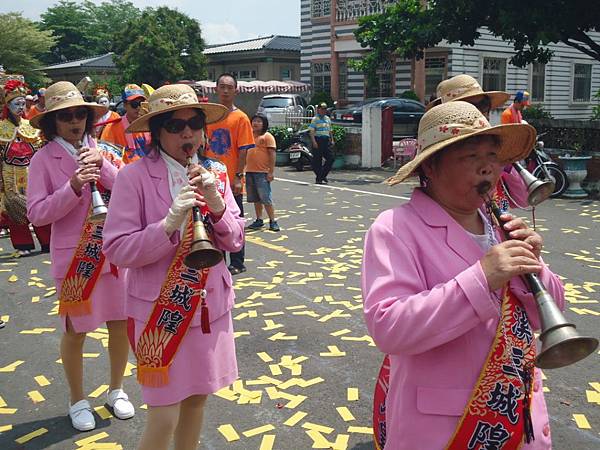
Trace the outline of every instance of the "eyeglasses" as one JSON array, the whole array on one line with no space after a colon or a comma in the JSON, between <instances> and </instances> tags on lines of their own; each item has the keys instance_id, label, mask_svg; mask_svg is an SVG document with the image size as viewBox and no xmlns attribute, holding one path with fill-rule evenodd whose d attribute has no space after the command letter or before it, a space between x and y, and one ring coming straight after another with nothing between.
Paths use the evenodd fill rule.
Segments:
<instances>
[{"instance_id":1,"label":"eyeglasses","mask_svg":"<svg viewBox=\"0 0 600 450\"><path fill-rule=\"evenodd\" d=\"M87 108L79 108L75 112L65 111L59 111L56 116L59 121L64 122L71 122L74 118L79 121L86 119L88 115L88 111Z\"/></svg>"},{"instance_id":2,"label":"eyeglasses","mask_svg":"<svg viewBox=\"0 0 600 450\"><path fill-rule=\"evenodd\" d=\"M203 129L205 122L203 117L196 115L188 120L180 119L169 119L163 124L163 128L168 132L173 134L182 132L188 125L190 129L195 131Z\"/></svg>"},{"instance_id":3,"label":"eyeglasses","mask_svg":"<svg viewBox=\"0 0 600 450\"><path fill-rule=\"evenodd\" d=\"M135 100L128 102L130 106L134 109L135 109L139 108L142 102L141 100Z\"/></svg>"}]
</instances>

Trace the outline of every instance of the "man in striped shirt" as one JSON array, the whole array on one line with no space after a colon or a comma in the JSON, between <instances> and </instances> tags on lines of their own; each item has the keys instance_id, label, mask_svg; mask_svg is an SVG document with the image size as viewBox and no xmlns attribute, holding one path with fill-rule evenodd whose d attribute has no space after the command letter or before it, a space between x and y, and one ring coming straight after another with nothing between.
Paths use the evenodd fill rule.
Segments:
<instances>
[{"instance_id":1,"label":"man in striped shirt","mask_svg":"<svg viewBox=\"0 0 600 450\"><path fill-rule=\"evenodd\" d=\"M334 158L331 149L334 143L331 120L326 114L327 110L327 104L323 102L318 105L317 109L317 113L313 118L309 126L313 149L313 168L316 178L316 184L328 184L327 176L333 164ZM325 158L325 163L323 166L323 158Z\"/></svg>"}]
</instances>

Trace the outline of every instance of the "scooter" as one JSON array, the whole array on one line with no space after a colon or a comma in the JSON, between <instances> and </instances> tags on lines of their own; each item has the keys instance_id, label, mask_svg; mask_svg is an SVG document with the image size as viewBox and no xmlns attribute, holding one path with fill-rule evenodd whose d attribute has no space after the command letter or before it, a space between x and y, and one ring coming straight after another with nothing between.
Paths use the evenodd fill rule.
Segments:
<instances>
[{"instance_id":1,"label":"scooter","mask_svg":"<svg viewBox=\"0 0 600 450\"><path fill-rule=\"evenodd\" d=\"M543 181L546 180L550 180L554 182L555 186L550 198L555 198L559 197L565 192L568 187L568 180L566 174L562 168L556 163L544 152L544 142L540 139L545 133L539 135L535 145L528 157L525 160L526 166L533 176Z\"/></svg>"},{"instance_id":2,"label":"scooter","mask_svg":"<svg viewBox=\"0 0 600 450\"><path fill-rule=\"evenodd\" d=\"M289 153L290 164L298 171L303 171L305 166L313 167L312 166L313 155L310 149L312 147L307 143L311 141L308 135L309 131L308 129L293 133L291 145L286 149L284 151ZM288 131L292 131L294 130L288 127Z\"/></svg>"}]
</instances>

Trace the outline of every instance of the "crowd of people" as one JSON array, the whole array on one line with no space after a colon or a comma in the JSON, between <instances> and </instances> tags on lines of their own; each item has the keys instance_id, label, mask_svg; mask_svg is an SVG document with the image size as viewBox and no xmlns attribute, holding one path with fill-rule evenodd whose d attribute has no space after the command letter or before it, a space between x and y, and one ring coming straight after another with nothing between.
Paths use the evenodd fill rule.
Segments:
<instances>
[{"instance_id":1,"label":"crowd of people","mask_svg":"<svg viewBox=\"0 0 600 450\"><path fill-rule=\"evenodd\" d=\"M106 323L109 334L109 387L106 400L118 420L134 417L135 409L121 384L130 348L137 360L137 377L148 413L138 449L197 448L207 396L234 382L238 374L231 310L235 300L232 277L247 270L245 263L243 194L244 180L248 202L254 203L256 217L248 229L262 229L265 210L271 231L279 231L271 193L275 160L275 143L266 116L249 117L235 106L237 79L226 72L215 81L219 103L202 102L188 84L168 84L150 92L133 83L125 86L121 96L126 111L123 116L109 112L109 92L98 89L93 102L86 102L74 84L61 80L37 92L38 103L27 111L27 86L19 79L5 83L1 131L3 203L13 244L23 257L33 249L30 224L51 260L51 272L57 287L62 335L60 351L69 392L68 412L73 428L84 432L96 428L91 403L83 396L83 346L87 333ZM508 210L524 201L527 190L510 165L530 152L536 131L519 120L519 105L527 100L524 92L516 98L505 124L491 127L487 114L510 98L503 92L484 92L475 79L461 74L439 84L437 105L427 111L419 124L417 155L387 181L391 186L417 175L420 181L409 202L382 213L367 232L362 272L365 323L378 348L389 355L391 367L387 408L385 449L552 448L540 372L532 366L536 351L533 332L540 324L533 297L518 276L536 272L562 308L565 299L562 284L541 260L542 238ZM316 183L326 184L331 164L332 126L323 103L310 126L316 157ZM230 255L210 268L191 268L184 262L194 243L196 222L203 222L215 248ZM491 199L503 209L503 227L512 237L504 242L485 206ZM107 217L92 215L92 189L97 189L108 206Z\"/></svg>"}]
</instances>

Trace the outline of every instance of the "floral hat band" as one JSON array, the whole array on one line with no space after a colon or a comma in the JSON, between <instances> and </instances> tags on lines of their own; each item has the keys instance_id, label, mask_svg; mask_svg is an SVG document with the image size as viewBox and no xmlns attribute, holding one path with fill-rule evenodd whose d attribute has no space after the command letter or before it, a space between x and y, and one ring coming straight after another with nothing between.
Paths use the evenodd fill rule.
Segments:
<instances>
[{"instance_id":1,"label":"floral hat band","mask_svg":"<svg viewBox=\"0 0 600 450\"><path fill-rule=\"evenodd\" d=\"M197 95L193 93L186 92L175 98L164 97L152 100L151 98L149 102L143 102L147 103L149 111L158 111L175 106L188 105L193 105L198 103Z\"/></svg>"},{"instance_id":2,"label":"floral hat band","mask_svg":"<svg viewBox=\"0 0 600 450\"><path fill-rule=\"evenodd\" d=\"M442 125L438 127L427 130L419 134L417 144L417 149L419 151L432 145L454 137L471 134L476 131L487 128L490 128L490 124L484 117L475 119L472 124L464 123L451 123Z\"/></svg>"}]
</instances>

